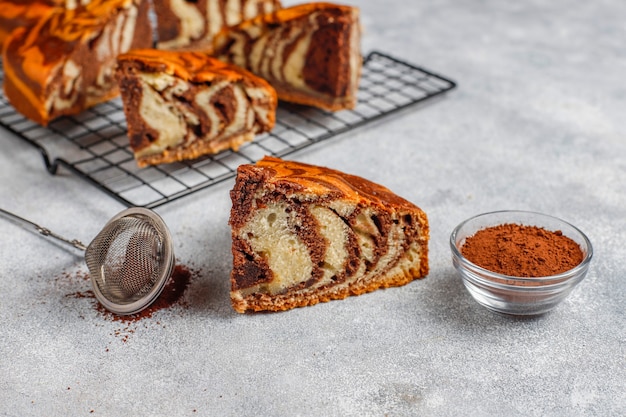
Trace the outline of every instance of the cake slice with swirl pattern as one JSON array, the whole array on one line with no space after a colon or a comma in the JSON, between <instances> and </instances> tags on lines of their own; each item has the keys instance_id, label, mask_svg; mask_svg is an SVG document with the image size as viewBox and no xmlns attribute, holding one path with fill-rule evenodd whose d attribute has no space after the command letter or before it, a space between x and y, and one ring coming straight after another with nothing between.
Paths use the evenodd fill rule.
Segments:
<instances>
[{"instance_id":1,"label":"cake slice with swirl pattern","mask_svg":"<svg viewBox=\"0 0 626 417\"><path fill-rule=\"evenodd\" d=\"M243 143L253 140L256 134L270 130L274 127L277 100L275 91L266 81L241 68L223 62L199 52L170 51L147 49L131 51L118 57L118 76L127 124L130 143L139 166L153 165L196 158L202 155L216 153L229 148L236 149Z\"/></svg>"},{"instance_id":2,"label":"cake slice with swirl pattern","mask_svg":"<svg viewBox=\"0 0 626 417\"><path fill-rule=\"evenodd\" d=\"M213 44L209 49L219 58L243 67L264 78L276 89L279 99L300 104L313 106L332 111L354 108L357 100L356 96L362 67L362 59L360 49L360 33L359 12L357 8L327 3L308 3L279 10L273 13L262 15L221 31L215 36Z\"/></svg>"},{"instance_id":3,"label":"cake slice with swirl pattern","mask_svg":"<svg viewBox=\"0 0 626 417\"><path fill-rule=\"evenodd\" d=\"M3 52L4 88L7 98L16 109L30 119L43 125L60 116L77 114L87 108L110 99L119 94L114 75L117 55L132 48L148 47L152 44L150 23L148 18L149 0L92 0L89 4L73 9L54 7L29 26L15 29L6 40Z\"/></svg>"},{"instance_id":4,"label":"cake slice with swirl pattern","mask_svg":"<svg viewBox=\"0 0 626 417\"><path fill-rule=\"evenodd\" d=\"M259 163L242 165L238 169L235 185L231 192L232 206L230 217L232 237L233 269L231 275L231 302L236 312L259 311L280 311L360 294L385 287L400 286L427 275L429 228L426 214L418 207L382 186L362 178L332 169L265 156Z\"/></svg>"}]
</instances>

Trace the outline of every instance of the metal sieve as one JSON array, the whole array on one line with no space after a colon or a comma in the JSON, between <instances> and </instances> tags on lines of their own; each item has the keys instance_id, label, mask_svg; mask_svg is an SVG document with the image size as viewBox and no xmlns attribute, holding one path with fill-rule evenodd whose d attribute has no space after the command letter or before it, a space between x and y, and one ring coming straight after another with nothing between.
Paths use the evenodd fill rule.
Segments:
<instances>
[{"instance_id":1,"label":"metal sieve","mask_svg":"<svg viewBox=\"0 0 626 417\"><path fill-rule=\"evenodd\" d=\"M113 217L87 247L78 240L68 240L26 219L0 208L0 212L10 218L32 227L42 235L51 237L85 251L85 261L89 270L94 293L98 301L108 310L116 314L125 315L137 313L151 305L161 293L174 268L175 261L171 235L162 218L152 211L144 208L129 208Z\"/></svg>"}]
</instances>

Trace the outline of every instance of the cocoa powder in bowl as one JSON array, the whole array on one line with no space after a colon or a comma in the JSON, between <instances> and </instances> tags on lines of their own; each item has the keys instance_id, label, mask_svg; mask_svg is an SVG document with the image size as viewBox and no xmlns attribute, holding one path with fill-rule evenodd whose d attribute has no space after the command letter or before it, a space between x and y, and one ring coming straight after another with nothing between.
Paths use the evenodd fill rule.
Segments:
<instances>
[{"instance_id":1,"label":"cocoa powder in bowl","mask_svg":"<svg viewBox=\"0 0 626 417\"><path fill-rule=\"evenodd\" d=\"M485 269L505 275L519 277L545 277L559 274L567 271L579 265L583 259L583 253L579 245L560 231L550 231L538 226L529 226L507 223L479 230L472 236L468 237L460 249L463 256L475 264Z\"/></svg>"},{"instance_id":2,"label":"cocoa powder in bowl","mask_svg":"<svg viewBox=\"0 0 626 417\"><path fill-rule=\"evenodd\" d=\"M571 224L556 217L534 212L514 210L485 213L469 218L458 225L449 236L453 265L458 272L466 289L478 303L495 312L512 315L539 315L551 310L566 298L569 293L586 277L593 254L591 242L583 232Z\"/></svg>"}]
</instances>

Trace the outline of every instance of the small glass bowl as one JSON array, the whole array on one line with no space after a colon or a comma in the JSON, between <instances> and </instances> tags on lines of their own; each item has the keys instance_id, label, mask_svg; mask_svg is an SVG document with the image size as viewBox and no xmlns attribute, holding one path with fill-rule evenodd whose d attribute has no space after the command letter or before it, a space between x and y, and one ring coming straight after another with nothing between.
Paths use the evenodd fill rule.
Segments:
<instances>
[{"instance_id":1,"label":"small glass bowl","mask_svg":"<svg viewBox=\"0 0 626 417\"><path fill-rule=\"evenodd\" d=\"M490 310L505 314L527 316L538 315L548 312L565 299L576 285L583 280L588 270L593 253L591 242L582 231L567 222L551 216L527 211L496 211L475 216L459 224L453 231L450 237L453 264L458 271L466 288L477 302ZM466 239L482 229L502 224L514 224L540 227L550 231L560 231L579 245L583 253L583 260L579 265L565 272L555 275L543 277L520 277L510 276L490 271L471 262L461 254L461 249Z\"/></svg>"}]
</instances>

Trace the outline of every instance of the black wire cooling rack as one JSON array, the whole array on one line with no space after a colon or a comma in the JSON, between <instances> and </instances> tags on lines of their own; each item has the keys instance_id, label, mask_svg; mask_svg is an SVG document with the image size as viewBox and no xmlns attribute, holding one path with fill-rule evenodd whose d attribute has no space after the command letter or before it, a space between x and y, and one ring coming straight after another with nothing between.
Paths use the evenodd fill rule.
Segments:
<instances>
[{"instance_id":1,"label":"black wire cooling rack","mask_svg":"<svg viewBox=\"0 0 626 417\"><path fill-rule=\"evenodd\" d=\"M455 82L423 69L378 52L372 52L365 59L360 83L357 108L333 113L308 107L279 104L275 129L270 132L257 136L254 141L241 146L238 151L227 151L190 161L143 168L138 168L128 144L125 117L120 99L116 99L99 105L76 116L59 118L45 128L26 119L9 104L4 95L0 93L0 125L11 131L38 149L49 172L55 175L60 165L79 176L127 206L156 207L233 177L239 164L254 163L265 155L281 157L398 112L416 104L443 94L456 86Z\"/></svg>"}]
</instances>

